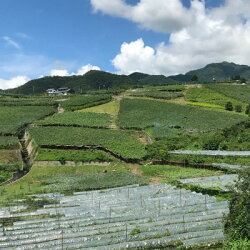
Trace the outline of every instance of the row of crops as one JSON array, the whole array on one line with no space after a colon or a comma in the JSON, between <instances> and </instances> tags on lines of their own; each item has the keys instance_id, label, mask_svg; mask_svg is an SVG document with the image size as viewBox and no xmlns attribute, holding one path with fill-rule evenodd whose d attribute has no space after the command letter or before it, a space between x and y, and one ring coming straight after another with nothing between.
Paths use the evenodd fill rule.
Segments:
<instances>
[{"instance_id":1,"label":"row of crops","mask_svg":"<svg viewBox=\"0 0 250 250\"><path fill-rule=\"evenodd\" d=\"M11 106L13 107L6 106L2 106L4 107L0 107L0 134L4 135L5 134L11 134L13 135L18 133L21 128L30 123L38 119L40 119L47 116L52 114L55 112L55 108L51 106L48 107L44 106Z\"/></svg>"},{"instance_id":2,"label":"row of crops","mask_svg":"<svg viewBox=\"0 0 250 250\"><path fill-rule=\"evenodd\" d=\"M141 89L129 92L130 97L131 96L142 97L149 97L159 99L163 99L167 100L177 98L185 96L180 92L170 92L166 91L148 90L139 90Z\"/></svg>"},{"instance_id":3,"label":"row of crops","mask_svg":"<svg viewBox=\"0 0 250 250\"><path fill-rule=\"evenodd\" d=\"M106 103L112 100L112 96L110 95L75 95L77 96L73 96L66 100L62 102L61 101L61 105L65 110L72 111L78 110L94 106Z\"/></svg>"},{"instance_id":4,"label":"row of crops","mask_svg":"<svg viewBox=\"0 0 250 250\"><path fill-rule=\"evenodd\" d=\"M245 103L249 103L249 98L250 86L246 86L227 84L208 84L206 87L211 89L224 95L232 98Z\"/></svg>"},{"instance_id":5,"label":"row of crops","mask_svg":"<svg viewBox=\"0 0 250 250\"><path fill-rule=\"evenodd\" d=\"M43 147L50 146L58 145L63 146L74 146L78 147L83 146L95 146L97 145L106 148L111 151L125 158L135 159L139 159L143 157L146 153L145 146L139 139L143 135L138 132L121 130L101 129L82 128L74 127L33 127L29 129L29 132L34 139L38 145Z\"/></svg>"},{"instance_id":6,"label":"row of crops","mask_svg":"<svg viewBox=\"0 0 250 250\"><path fill-rule=\"evenodd\" d=\"M58 104L58 100L62 99L60 98L62 97L48 97L44 96L30 97L29 96L25 97L17 97L15 98L7 96L5 97L1 97L0 100L0 106L57 106Z\"/></svg>"},{"instance_id":7,"label":"row of crops","mask_svg":"<svg viewBox=\"0 0 250 250\"><path fill-rule=\"evenodd\" d=\"M0 149L18 149L20 148L20 144L18 138L13 136L0 136Z\"/></svg>"},{"instance_id":8,"label":"row of crops","mask_svg":"<svg viewBox=\"0 0 250 250\"><path fill-rule=\"evenodd\" d=\"M186 99L191 102L195 102L192 104L200 104L204 103L212 105L210 106L212 107L225 109L226 102L230 102L234 105L232 106L239 105L243 105L244 99L246 98L243 98L241 102L241 100L234 99L234 96L226 96L222 93L217 92L215 88L207 86L205 86L201 88L190 88L187 92Z\"/></svg>"},{"instance_id":9,"label":"row of crops","mask_svg":"<svg viewBox=\"0 0 250 250\"><path fill-rule=\"evenodd\" d=\"M118 124L120 127L129 129L133 128L144 129L148 127L155 127L159 126L164 128L179 128L189 130L196 130L203 131L219 129L232 126L234 124L238 123L247 119L247 117L237 114L233 114L226 112L210 110L206 110L194 107L170 103L151 100L129 99L125 99L121 101L120 111L118 118Z\"/></svg>"},{"instance_id":10,"label":"row of crops","mask_svg":"<svg viewBox=\"0 0 250 250\"><path fill-rule=\"evenodd\" d=\"M38 156L36 157L36 161L59 161L63 163L65 162L63 161L85 162L109 162L113 161L113 159L108 153L98 150L90 150L92 149L86 150L61 150L41 148L38 151Z\"/></svg>"},{"instance_id":11,"label":"row of crops","mask_svg":"<svg viewBox=\"0 0 250 250\"><path fill-rule=\"evenodd\" d=\"M218 202L215 198L182 189L177 189L168 185L158 184L147 186L131 186L87 192L76 193L72 196L65 196L58 194L48 194L35 197L41 199L45 198L54 200L57 204L47 205L35 212L21 212L25 207L20 206L0 208L0 222L4 219L5 223L0 224L0 249L47 249L80 249L84 248L101 249L145 248L150 247L154 248L161 247L168 248L180 246L186 246L203 243L208 244L224 240L223 227L223 214L228 212L227 201ZM7 222L12 219L13 225ZM15 211L15 218L11 215ZM37 216L42 217L37 220ZM27 220L22 220L23 216Z\"/></svg>"},{"instance_id":12,"label":"row of crops","mask_svg":"<svg viewBox=\"0 0 250 250\"><path fill-rule=\"evenodd\" d=\"M112 120L111 116L109 114L101 113L81 112L63 112L65 113L56 114L47 118L43 120L39 120L34 124L45 125L76 125L90 127L107 127L111 126Z\"/></svg>"}]
</instances>

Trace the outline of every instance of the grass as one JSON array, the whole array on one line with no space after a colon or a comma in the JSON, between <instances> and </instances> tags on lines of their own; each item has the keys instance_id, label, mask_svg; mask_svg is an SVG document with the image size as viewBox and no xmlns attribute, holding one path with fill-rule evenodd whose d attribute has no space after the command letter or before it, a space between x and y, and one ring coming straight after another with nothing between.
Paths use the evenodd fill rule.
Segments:
<instances>
[{"instance_id":1,"label":"grass","mask_svg":"<svg viewBox=\"0 0 250 250\"><path fill-rule=\"evenodd\" d=\"M185 104L199 107L211 108L218 109L225 109L225 107L214 104L203 103L199 102L188 102Z\"/></svg>"},{"instance_id":2,"label":"grass","mask_svg":"<svg viewBox=\"0 0 250 250\"><path fill-rule=\"evenodd\" d=\"M241 115L228 112L224 111L223 112L219 111L203 109L198 107L193 107L171 103L153 100L135 99L125 99L121 101L121 105L119 114L118 119L118 125L123 128L133 128L144 129L150 127L163 127L196 131L206 131L219 129L230 126L234 124L238 123L247 119L247 117Z\"/></svg>"},{"instance_id":3,"label":"grass","mask_svg":"<svg viewBox=\"0 0 250 250\"><path fill-rule=\"evenodd\" d=\"M41 149L41 147L38 151L38 155L36 159L38 161L61 161L62 159L66 161L85 162L108 162L113 161L113 158L106 153L102 151L98 150L66 150L46 149Z\"/></svg>"},{"instance_id":4,"label":"grass","mask_svg":"<svg viewBox=\"0 0 250 250\"><path fill-rule=\"evenodd\" d=\"M14 171L10 171L2 170L0 168L0 183L3 183L8 180L12 178Z\"/></svg>"},{"instance_id":5,"label":"grass","mask_svg":"<svg viewBox=\"0 0 250 250\"><path fill-rule=\"evenodd\" d=\"M17 197L21 198L28 194L33 194L54 191L70 191L94 189L98 189L106 187L120 186L142 182L145 183L145 179L142 179L130 174L126 166L121 163L115 163L108 166L34 166L29 173L17 181L4 187L0 187L0 200L12 199ZM56 185L56 189L51 190L49 185L54 185ZM76 187L74 183L74 182L82 185ZM62 182L67 188L61 188ZM106 169L107 173L103 173Z\"/></svg>"},{"instance_id":6,"label":"grass","mask_svg":"<svg viewBox=\"0 0 250 250\"><path fill-rule=\"evenodd\" d=\"M246 156L239 157L235 156L214 156L196 155L192 155L186 154L188 155L183 154L181 155L175 154L171 154L170 156L170 160L173 161L183 163L183 162L187 162L191 164L198 164L196 165L205 164L219 163L223 163L235 165L249 165L250 161L250 157Z\"/></svg>"},{"instance_id":7,"label":"grass","mask_svg":"<svg viewBox=\"0 0 250 250\"><path fill-rule=\"evenodd\" d=\"M31 135L39 146L63 145L80 146L85 146L89 145L96 146L101 146L107 148L111 151L123 157L137 159L142 158L145 154L145 146L140 140L141 133L132 131L128 131L107 129L98 129L67 127L34 127L29 129Z\"/></svg>"},{"instance_id":8,"label":"grass","mask_svg":"<svg viewBox=\"0 0 250 250\"><path fill-rule=\"evenodd\" d=\"M0 150L0 164L9 164L13 163L20 162L22 161L21 154L20 150Z\"/></svg>"},{"instance_id":9,"label":"grass","mask_svg":"<svg viewBox=\"0 0 250 250\"><path fill-rule=\"evenodd\" d=\"M36 124L45 125L75 125L93 127L107 127L111 125L111 116L107 114L101 114L86 112L81 112L83 113L77 112L63 112L65 113L56 114L43 120L37 121Z\"/></svg>"},{"instance_id":10,"label":"grass","mask_svg":"<svg viewBox=\"0 0 250 250\"><path fill-rule=\"evenodd\" d=\"M79 111L80 112L87 112L104 113L109 114L113 116L117 116L120 108L120 102L118 100L114 100L108 103L104 104L89 108L84 109Z\"/></svg>"},{"instance_id":11,"label":"grass","mask_svg":"<svg viewBox=\"0 0 250 250\"><path fill-rule=\"evenodd\" d=\"M23 166L23 164L20 150L0 150L0 183L2 183L12 178L14 172L17 172L18 170L22 170Z\"/></svg>"},{"instance_id":12,"label":"grass","mask_svg":"<svg viewBox=\"0 0 250 250\"><path fill-rule=\"evenodd\" d=\"M142 176L149 178L159 178L169 183L179 180L179 179L188 178L202 177L218 175L223 174L223 172L221 171L216 171L204 169L191 168L187 167L170 166L160 165L148 165L146 166L141 166L140 165L139 170L142 174Z\"/></svg>"}]
</instances>

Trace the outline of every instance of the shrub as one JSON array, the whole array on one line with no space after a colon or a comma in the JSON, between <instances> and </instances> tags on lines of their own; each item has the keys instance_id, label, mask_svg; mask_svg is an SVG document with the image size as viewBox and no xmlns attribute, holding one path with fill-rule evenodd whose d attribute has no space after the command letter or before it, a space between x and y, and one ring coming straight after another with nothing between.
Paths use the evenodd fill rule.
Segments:
<instances>
[{"instance_id":1,"label":"shrub","mask_svg":"<svg viewBox=\"0 0 250 250\"><path fill-rule=\"evenodd\" d=\"M242 105L239 104L235 106L235 111L238 112L242 112Z\"/></svg>"},{"instance_id":2,"label":"shrub","mask_svg":"<svg viewBox=\"0 0 250 250\"><path fill-rule=\"evenodd\" d=\"M218 150L220 145L221 139L221 138L215 135L216 136L213 136L206 138L203 144L203 149L206 150Z\"/></svg>"},{"instance_id":3,"label":"shrub","mask_svg":"<svg viewBox=\"0 0 250 250\"><path fill-rule=\"evenodd\" d=\"M233 111L233 104L231 102L227 102L225 106L225 109L229 111Z\"/></svg>"},{"instance_id":4,"label":"shrub","mask_svg":"<svg viewBox=\"0 0 250 250\"><path fill-rule=\"evenodd\" d=\"M246 108L245 114L249 115L250 117L250 104L248 104L248 106Z\"/></svg>"},{"instance_id":5,"label":"shrub","mask_svg":"<svg viewBox=\"0 0 250 250\"><path fill-rule=\"evenodd\" d=\"M157 142L147 146L146 151L147 149L147 153L146 158L153 160L160 160L165 161L169 159L170 155L165 144L160 141L158 142Z\"/></svg>"}]
</instances>

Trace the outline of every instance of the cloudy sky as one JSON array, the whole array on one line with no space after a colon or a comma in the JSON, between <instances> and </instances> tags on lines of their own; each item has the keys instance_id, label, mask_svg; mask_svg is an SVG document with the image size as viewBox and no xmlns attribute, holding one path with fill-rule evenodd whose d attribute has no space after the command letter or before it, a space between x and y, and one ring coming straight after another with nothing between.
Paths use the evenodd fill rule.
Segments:
<instances>
[{"instance_id":1,"label":"cloudy sky","mask_svg":"<svg viewBox=\"0 0 250 250\"><path fill-rule=\"evenodd\" d=\"M187 72L192 69L203 67L208 63L226 61L250 65L250 0L244 0L108 0L0 0L0 89L11 88L23 84L29 80L48 75L60 75L64 76L76 74L81 75L92 69L99 69L120 74L127 74L137 71L153 74L161 74L168 75Z\"/></svg>"}]
</instances>

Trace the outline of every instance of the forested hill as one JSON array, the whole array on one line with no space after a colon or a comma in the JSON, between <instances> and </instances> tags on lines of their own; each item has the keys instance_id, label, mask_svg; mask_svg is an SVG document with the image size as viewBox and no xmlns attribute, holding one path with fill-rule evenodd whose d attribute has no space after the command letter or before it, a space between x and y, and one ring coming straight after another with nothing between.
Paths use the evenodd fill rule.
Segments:
<instances>
[{"instance_id":1,"label":"forested hill","mask_svg":"<svg viewBox=\"0 0 250 250\"><path fill-rule=\"evenodd\" d=\"M163 75L152 75L136 72L129 75L118 75L102 71L93 70L81 76L73 76L61 77L57 76L51 77L46 77L33 80L17 88L8 91L12 93L25 94L35 94L44 93L47 89L52 88L68 87L72 89L76 92L92 90L127 87L139 85L162 85L182 83L189 83L195 74L198 78L198 82L212 82L214 78L218 81L227 81L233 77L241 77L250 80L250 67L246 65L238 65L233 63L223 62L221 63L216 63L210 64L201 69L190 71L185 74L176 75L167 77Z\"/></svg>"},{"instance_id":2,"label":"forested hill","mask_svg":"<svg viewBox=\"0 0 250 250\"><path fill-rule=\"evenodd\" d=\"M221 62L223 63L215 63L209 64L203 68L187 72L185 75L180 75L170 76L171 79L181 82L187 82L191 80L192 76L196 75L198 77L198 81L203 82L209 82L213 81L214 77L217 81L227 81L234 77L240 76L241 78L250 79L250 67L246 65L240 65L233 63L225 62Z\"/></svg>"},{"instance_id":3,"label":"forested hill","mask_svg":"<svg viewBox=\"0 0 250 250\"><path fill-rule=\"evenodd\" d=\"M17 88L10 90L10 92L22 94L37 94L45 92L48 88L54 88L67 87L72 89L77 92L89 90L93 90L115 88L138 85L140 82L125 75L118 75L105 72L101 71L92 70L85 74L86 75L78 76L61 77L57 76L51 77L46 77L38 79L32 80L21 86Z\"/></svg>"},{"instance_id":4,"label":"forested hill","mask_svg":"<svg viewBox=\"0 0 250 250\"><path fill-rule=\"evenodd\" d=\"M172 84L176 84L179 82L175 80L170 78L163 75L150 75L142 73L136 72L131 74L130 73L129 77L139 81L141 84L146 85L163 85Z\"/></svg>"}]
</instances>

